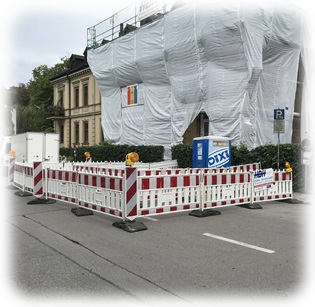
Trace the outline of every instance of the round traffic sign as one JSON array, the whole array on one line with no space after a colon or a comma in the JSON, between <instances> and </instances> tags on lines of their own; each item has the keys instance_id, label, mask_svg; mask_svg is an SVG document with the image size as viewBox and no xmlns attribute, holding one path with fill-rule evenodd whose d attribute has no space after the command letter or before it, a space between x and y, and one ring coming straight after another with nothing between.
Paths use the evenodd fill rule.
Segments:
<instances>
[{"instance_id":1,"label":"round traffic sign","mask_svg":"<svg viewBox=\"0 0 315 307\"><path fill-rule=\"evenodd\" d=\"M301 142L301 146L303 150L308 151L311 149L311 140L308 138L304 138Z\"/></svg>"}]
</instances>

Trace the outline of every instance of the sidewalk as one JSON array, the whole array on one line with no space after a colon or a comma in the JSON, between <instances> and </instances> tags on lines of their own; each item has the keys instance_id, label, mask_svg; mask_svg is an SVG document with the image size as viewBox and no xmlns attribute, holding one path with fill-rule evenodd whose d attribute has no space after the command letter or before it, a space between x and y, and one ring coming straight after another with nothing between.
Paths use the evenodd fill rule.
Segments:
<instances>
[{"instance_id":1,"label":"sidewalk","mask_svg":"<svg viewBox=\"0 0 315 307\"><path fill-rule=\"evenodd\" d=\"M300 200L298 201L303 201L305 203L312 203L314 200L314 195L308 193L296 192L294 190L293 195L293 199Z\"/></svg>"}]
</instances>

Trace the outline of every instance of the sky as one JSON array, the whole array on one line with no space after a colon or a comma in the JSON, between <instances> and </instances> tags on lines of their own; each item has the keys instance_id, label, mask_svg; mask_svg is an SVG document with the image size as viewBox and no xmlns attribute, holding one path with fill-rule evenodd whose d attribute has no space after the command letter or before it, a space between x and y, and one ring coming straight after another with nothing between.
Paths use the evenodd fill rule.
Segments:
<instances>
[{"instance_id":1,"label":"sky","mask_svg":"<svg viewBox=\"0 0 315 307\"><path fill-rule=\"evenodd\" d=\"M73 54L83 54L87 43L87 28L92 26L109 17L137 0L130 0L98 1L94 0L84 1L63 0L45 1L31 0L27 1L19 0L10 0L12 1L0 3L0 22L2 33L2 64L0 84L7 88L12 86L16 86L20 83L27 83L32 77L32 70L41 65L45 65L51 67L60 62L62 57L69 57ZM306 0L285 0L288 2L293 2L307 11L309 11L309 6L312 1Z\"/></svg>"},{"instance_id":2,"label":"sky","mask_svg":"<svg viewBox=\"0 0 315 307\"><path fill-rule=\"evenodd\" d=\"M82 55L87 45L87 29L105 19L136 1L134 0L98 1L93 0L85 1L60 0L48 1L19 1L13 0L1 5L0 18L1 18L2 40L1 44L2 62L6 69L1 69L1 83L6 88L16 86L20 83L27 83L32 77L32 70L41 65L45 65L51 67L60 62L62 57L68 57L72 54L78 54Z\"/></svg>"}]
</instances>

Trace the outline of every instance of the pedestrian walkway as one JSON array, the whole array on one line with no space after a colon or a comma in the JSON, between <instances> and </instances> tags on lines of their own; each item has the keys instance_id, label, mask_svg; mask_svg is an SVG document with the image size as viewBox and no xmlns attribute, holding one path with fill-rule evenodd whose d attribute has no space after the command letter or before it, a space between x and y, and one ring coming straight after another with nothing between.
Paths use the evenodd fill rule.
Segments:
<instances>
[{"instance_id":1,"label":"pedestrian walkway","mask_svg":"<svg viewBox=\"0 0 315 307\"><path fill-rule=\"evenodd\" d=\"M304 202L305 203L312 203L314 198L313 197L315 196L309 193L295 192L293 192L293 199L299 200Z\"/></svg>"}]
</instances>

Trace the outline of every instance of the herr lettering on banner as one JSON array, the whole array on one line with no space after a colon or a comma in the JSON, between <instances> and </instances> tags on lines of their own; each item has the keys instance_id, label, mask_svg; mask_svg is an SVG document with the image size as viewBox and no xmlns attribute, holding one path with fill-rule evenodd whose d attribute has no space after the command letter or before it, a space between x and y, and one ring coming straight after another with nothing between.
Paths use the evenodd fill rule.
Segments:
<instances>
[{"instance_id":1,"label":"herr lettering on banner","mask_svg":"<svg viewBox=\"0 0 315 307\"><path fill-rule=\"evenodd\" d=\"M271 188L273 187L274 175L272 168L268 168L270 169L257 170L254 174L254 191L256 192Z\"/></svg>"},{"instance_id":2,"label":"herr lettering on banner","mask_svg":"<svg viewBox=\"0 0 315 307\"><path fill-rule=\"evenodd\" d=\"M141 20L146 18L157 13L159 13L158 12L160 8L160 4L161 0L138 0L138 6L139 10L138 15L139 20Z\"/></svg>"}]
</instances>

